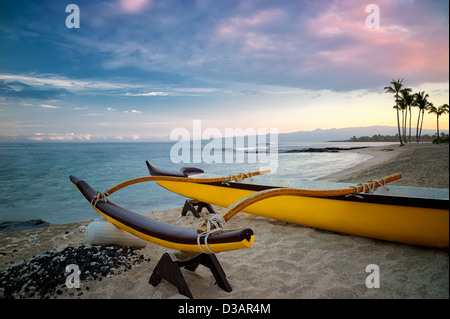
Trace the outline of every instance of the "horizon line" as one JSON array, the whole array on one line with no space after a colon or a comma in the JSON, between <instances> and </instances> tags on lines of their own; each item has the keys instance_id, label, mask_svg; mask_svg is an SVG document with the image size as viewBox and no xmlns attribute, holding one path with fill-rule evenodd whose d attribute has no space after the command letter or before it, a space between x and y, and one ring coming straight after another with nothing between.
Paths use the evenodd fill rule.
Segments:
<instances>
[{"instance_id":1,"label":"horizon line","mask_svg":"<svg viewBox=\"0 0 450 319\"><path fill-rule=\"evenodd\" d=\"M113 137L114 136L98 136L91 134L56 133L38 133L40 134L30 135L6 136L0 135L0 144L28 143L30 144L49 143L132 143L176 143L181 141L179 140L170 140L170 136L150 137L152 136L138 136L134 135ZM319 128L306 131L297 131L281 133L252 134L237 136L238 135L216 137L219 139L259 136L269 136L272 134L276 134L279 136L300 133L313 133L317 131L323 132L337 130L381 128L389 129L391 128L397 130L397 126L377 125L373 125L369 126L334 128L325 129ZM422 136L427 134L434 133L432 136L436 134L436 129L429 129L423 128L422 131L427 133L423 133ZM189 141L211 141L214 137L207 139L196 139L190 138ZM449 129L440 129L440 133L444 133L449 134ZM372 136L377 135L395 136L399 134L389 135L378 133L373 133ZM410 135L415 136L416 127L412 127L411 130L414 130L414 134ZM324 139L323 141L324 142L331 141ZM352 135L347 138L350 139ZM318 142L319 140L313 141ZM368 135L360 135L364 136Z\"/></svg>"}]
</instances>

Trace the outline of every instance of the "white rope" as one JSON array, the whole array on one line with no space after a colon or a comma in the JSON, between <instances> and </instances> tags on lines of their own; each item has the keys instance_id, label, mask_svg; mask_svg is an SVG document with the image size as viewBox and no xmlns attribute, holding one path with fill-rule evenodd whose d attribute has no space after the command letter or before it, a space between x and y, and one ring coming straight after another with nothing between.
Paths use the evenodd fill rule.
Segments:
<instances>
[{"instance_id":1,"label":"white rope","mask_svg":"<svg viewBox=\"0 0 450 319\"><path fill-rule=\"evenodd\" d=\"M91 206L92 204L95 208L98 202L102 202L107 203L108 201L108 200L107 196L109 195L107 190L106 190L102 192L98 191L91 201Z\"/></svg>"},{"instance_id":2,"label":"white rope","mask_svg":"<svg viewBox=\"0 0 450 319\"><path fill-rule=\"evenodd\" d=\"M215 214L207 220L207 227L206 231L199 234L198 233L197 239L197 243L201 251L207 254L212 254L215 252L209 247L208 242L208 238L210 234L217 232L222 230L225 223L224 219L221 215ZM208 250L204 250L201 244L201 238L204 237L204 242L207 249ZM214 225L214 228L210 227Z\"/></svg>"},{"instance_id":3,"label":"white rope","mask_svg":"<svg viewBox=\"0 0 450 319\"><path fill-rule=\"evenodd\" d=\"M387 190L385 191L389 191L389 189L390 188L386 187L386 182L384 178L382 178L382 183L380 183L376 180L374 181L374 185L376 182L379 186L379 188L383 188Z\"/></svg>"},{"instance_id":4,"label":"white rope","mask_svg":"<svg viewBox=\"0 0 450 319\"><path fill-rule=\"evenodd\" d=\"M249 178L250 178L251 181L253 181L253 172L248 172L250 173L241 173L238 175L229 175L228 177L224 177L224 181L221 183L224 185L230 186L231 185L227 182L241 182L246 179Z\"/></svg>"},{"instance_id":5,"label":"white rope","mask_svg":"<svg viewBox=\"0 0 450 319\"><path fill-rule=\"evenodd\" d=\"M348 186L355 189L355 193L347 195L346 196L346 197L351 196L356 196L354 197L362 198L363 197L358 194L363 193L372 193L376 191L378 187L381 187L385 188L388 192L390 190L385 186L386 184L385 179L383 178L381 183L376 180L374 180L364 183L360 183L353 186ZM359 185L360 186L362 187L362 191L358 191L358 190ZM367 191L365 190L366 188L367 186ZM377 188L376 185L378 186Z\"/></svg>"}]
</instances>

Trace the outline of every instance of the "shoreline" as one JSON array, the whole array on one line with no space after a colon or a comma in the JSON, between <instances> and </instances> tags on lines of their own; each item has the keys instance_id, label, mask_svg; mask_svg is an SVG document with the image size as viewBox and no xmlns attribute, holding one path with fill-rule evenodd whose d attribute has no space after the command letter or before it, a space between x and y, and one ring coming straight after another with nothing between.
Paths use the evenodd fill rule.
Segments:
<instances>
[{"instance_id":1,"label":"shoreline","mask_svg":"<svg viewBox=\"0 0 450 319\"><path fill-rule=\"evenodd\" d=\"M392 185L432 188L449 188L449 144L438 144L424 143L414 144L407 144L401 147L397 144L386 146L377 147L354 150L347 150L342 152L364 153L373 157L350 168L318 179L318 180L334 182L364 182L396 173L400 173L404 176L400 180L393 182Z\"/></svg>"},{"instance_id":2,"label":"shoreline","mask_svg":"<svg viewBox=\"0 0 450 319\"><path fill-rule=\"evenodd\" d=\"M367 147L356 150L344 150L340 152L347 152L363 154L371 156L371 157L351 167L337 172L329 175L318 178L317 180L320 181L338 182L342 179L349 179L352 174L361 172L370 168L376 165L380 165L389 160L395 158L396 154L393 149L397 145L387 145L389 146L375 147Z\"/></svg>"},{"instance_id":3,"label":"shoreline","mask_svg":"<svg viewBox=\"0 0 450 319\"><path fill-rule=\"evenodd\" d=\"M229 294L216 285L209 269L200 266L195 272L182 271L194 298L268 299L300 298L339 299L366 299L449 298L449 266L448 249L427 248L329 232L243 213L239 213L227 223L226 229L250 227L255 231L255 242L252 248L217 254L218 258L233 289ZM425 144L400 146L396 145L344 151L368 154L373 157L353 167L320 179L329 181L360 182L399 172L405 176L394 184L407 186L448 187L448 145ZM63 288L60 294L51 294L48 298L87 299L108 298L128 299L141 298L157 299L184 298L175 287L164 281L155 288L148 283L148 279L157 263L167 249L153 244L149 243L137 252L147 261L132 267L126 272L95 280L86 280L79 290ZM52 250L58 251L85 243L84 233L91 220L86 222L56 225L0 235L0 271ZM198 228L203 221L195 218L191 214L180 216L181 208L156 212L148 212L147 216L163 222L185 227ZM366 266L372 264L379 265L381 274L381 286L378 290L366 287ZM222 208L214 207L218 212Z\"/></svg>"}]
</instances>

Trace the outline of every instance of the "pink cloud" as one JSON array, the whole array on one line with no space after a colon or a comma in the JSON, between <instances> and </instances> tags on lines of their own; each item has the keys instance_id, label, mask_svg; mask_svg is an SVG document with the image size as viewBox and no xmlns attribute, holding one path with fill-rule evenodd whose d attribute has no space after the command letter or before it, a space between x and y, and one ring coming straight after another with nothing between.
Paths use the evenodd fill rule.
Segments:
<instances>
[{"instance_id":1,"label":"pink cloud","mask_svg":"<svg viewBox=\"0 0 450 319\"><path fill-rule=\"evenodd\" d=\"M142 10L148 6L152 2L149 0L120 0L120 6L125 12L130 13L136 13Z\"/></svg>"},{"instance_id":2,"label":"pink cloud","mask_svg":"<svg viewBox=\"0 0 450 319\"><path fill-rule=\"evenodd\" d=\"M68 133L64 134L59 134L61 135L56 134L49 136L48 137L49 140L54 141L90 141L92 136L91 134L81 134Z\"/></svg>"},{"instance_id":3,"label":"pink cloud","mask_svg":"<svg viewBox=\"0 0 450 319\"><path fill-rule=\"evenodd\" d=\"M364 68L368 74L390 74L394 77L414 76L418 77L426 75L422 80L435 80L447 78L449 65L448 58L448 33L443 34L441 22L432 20L417 20L416 17L420 16L422 7L412 5L408 10L400 12L391 1L377 1L380 8L380 28L368 28L365 23L365 19L370 14L365 12L365 5L358 2L351 6L337 6L331 10L310 19L306 24L308 32L316 41L329 44L314 52L314 56L310 57L312 63L322 68L325 66L357 69Z\"/></svg>"},{"instance_id":4,"label":"pink cloud","mask_svg":"<svg viewBox=\"0 0 450 319\"><path fill-rule=\"evenodd\" d=\"M291 84L309 80L312 85L319 75L334 87L347 87L356 82L361 86L377 83L386 78L405 77L411 85L426 81L444 81L448 76L448 29L443 28L442 20L437 19L436 10L423 3L386 0L376 0L380 13L380 28L369 28L365 21L372 12L366 12L366 7L369 3L353 0L347 1L329 1L328 5L306 6L307 13L288 11L284 8L260 8L252 12L238 10L235 14L219 21L212 31L211 40L215 47L220 48L224 57L233 56L233 62L225 61L235 66L245 63L245 71L249 74L256 72L262 77L273 78L283 73L283 79Z\"/></svg>"},{"instance_id":5,"label":"pink cloud","mask_svg":"<svg viewBox=\"0 0 450 319\"><path fill-rule=\"evenodd\" d=\"M59 107L51 105L46 104L42 104L39 106L43 108L54 109L58 109Z\"/></svg>"},{"instance_id":6,"label":"pink cloud","mask_svg":"<svg viewBox=\"0 0 450 319\"><path fill-rule=\"evenodd\" d=\"M28 140L35 141L42 141L45 140L41 137L29 137Z\"/></svg>"},{"instance_id":7,"label":"pink cloud","mask_svg":"<svg viewBox=\"0 0 450 319\"><path fill-rule=\"evenodd\" d=\"M33 133L33 136L28 137L28 140L37 141L57 141L61 142L78 141L90 141L93 136L90 134L83 134L67 133L63 134L57 133Z\"/></svg>"}]
</instances>

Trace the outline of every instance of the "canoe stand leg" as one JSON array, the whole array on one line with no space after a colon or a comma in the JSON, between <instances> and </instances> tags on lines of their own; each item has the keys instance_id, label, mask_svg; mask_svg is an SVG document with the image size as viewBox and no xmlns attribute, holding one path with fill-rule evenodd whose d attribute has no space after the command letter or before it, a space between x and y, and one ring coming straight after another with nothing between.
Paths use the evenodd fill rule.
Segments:
<instances>
[{"instance_id":1,"label":"canoe stand leg","mask_svg":"<svg viewBox=\"0 0 450 319\"><path fill-rule=\"evenodd\" d=\"M187 199L185 202L182 212L182 216L186 216L187 212L191 211L195 217L199 218L200 216L201 218L200 214L203 208L206 208L210 214L216 214L214 210L211 206L210 204L196 200L192 199ZM198 207L196 209L195 205L196 206Z\"/></svg>"},{"instance_id":2,"label":"canoe stand leg","mask_svg":"<svg viewBox=\"0 0 450 319\"><path fill-rule=\"evenodd\" d=\"M164 279L173 285L176 286L180 294L184 295L191 299L194 299L182 274L181 270L182 266L191 271L195 271L200 264L210 269L218 285L227 292L231 292L232 289L227 280L224 272L215 254L196 254L196 257L185 260L180 260L172 253L166 252L162 257L154 269L149 281L150 284L155 287Z\"/></svg>"}]
</instances>

